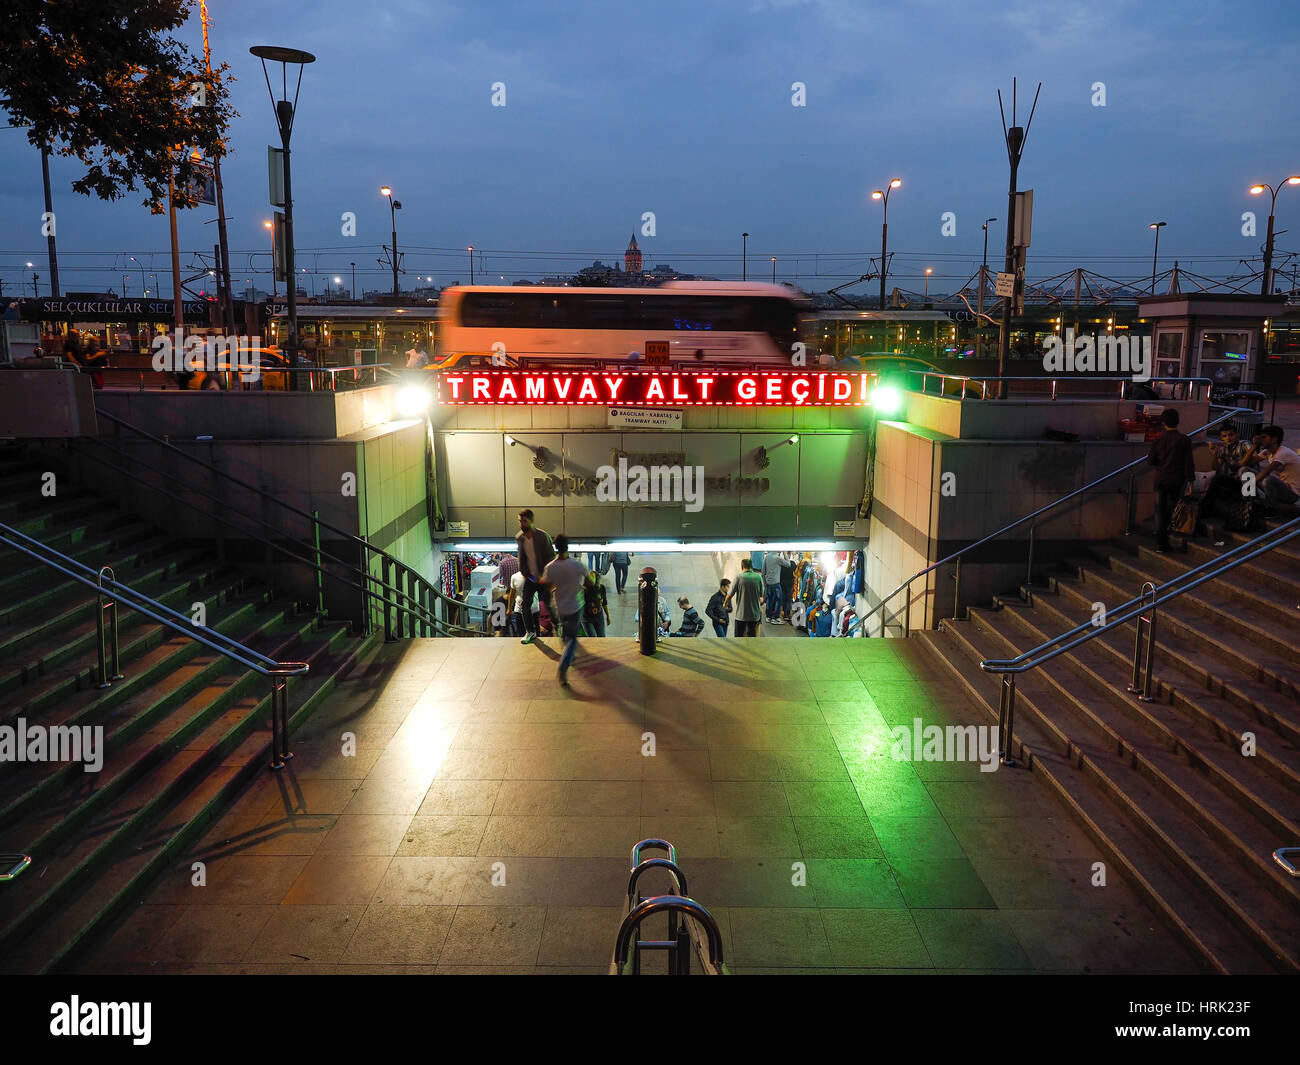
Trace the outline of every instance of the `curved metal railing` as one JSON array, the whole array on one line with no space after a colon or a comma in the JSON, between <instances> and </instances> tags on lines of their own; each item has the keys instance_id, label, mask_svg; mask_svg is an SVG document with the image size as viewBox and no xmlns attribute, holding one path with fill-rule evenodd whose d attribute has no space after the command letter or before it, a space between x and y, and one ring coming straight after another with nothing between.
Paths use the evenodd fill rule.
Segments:
<instances>
[{"instance_id":1,"label":"curved metal railing","mask_svg":"<svg viewBox=\"0 0 1300 1065\"><path fill-rule=\"evenodd\" d=\"M272 703L272 768L279 769L291 755L288 749L288 720L287 677L308 674L311 665L305 662L280 662L250 648L225 634L202 625L105 574L105 568L98 571L0 522L0 542L96 592L98 599L97 624L100 652L100 686L123 676L118 670L116 628L116 603L120 601L143 616L270 680ZM106 642L112 645L111 658L105 659ZM109 603L104 602L106 592L113 596ZM106 626L112 626L111 639Z\"/></svg>"}]
</instances>

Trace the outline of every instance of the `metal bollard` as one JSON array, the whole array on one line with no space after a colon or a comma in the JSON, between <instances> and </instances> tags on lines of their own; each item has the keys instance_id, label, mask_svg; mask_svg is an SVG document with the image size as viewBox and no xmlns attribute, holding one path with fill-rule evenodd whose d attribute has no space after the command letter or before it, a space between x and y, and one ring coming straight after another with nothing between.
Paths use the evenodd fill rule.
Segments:
<instances>
[{"instance_id":1,"label":"metal bollard","mask_svg":"<svg viewBox=\"0 0 1300 1065\"><path fill-rule=\"evenodd\" d=\"M653 655L657 644L658 622L658 588L656 571L651 567L645 567L639 576L638 593L638 636L642 655Z\"/></svg>"}]
</instances>

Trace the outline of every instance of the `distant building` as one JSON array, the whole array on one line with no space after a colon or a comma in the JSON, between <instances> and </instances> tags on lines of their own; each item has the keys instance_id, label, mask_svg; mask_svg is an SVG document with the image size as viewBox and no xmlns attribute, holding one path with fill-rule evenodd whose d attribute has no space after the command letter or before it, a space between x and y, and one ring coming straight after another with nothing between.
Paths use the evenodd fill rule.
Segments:
<instances>
[{"instance_id":1,"label":"distant building","mask_svg":"<svg viewBox=\"0 0 1300 1065\"><path fill-rule=\"evenodd\" d=\"M643 257L635 238L635 233L632 233L628 247L624 254L624 271L630 275L639 274L642 270Z\"/></svg>"}]
</instances>

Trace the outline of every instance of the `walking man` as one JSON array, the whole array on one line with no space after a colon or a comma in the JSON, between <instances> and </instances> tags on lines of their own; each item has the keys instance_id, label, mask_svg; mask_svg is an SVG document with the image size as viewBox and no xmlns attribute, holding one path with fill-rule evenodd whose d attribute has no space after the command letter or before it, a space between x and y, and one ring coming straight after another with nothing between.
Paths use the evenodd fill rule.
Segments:
<instances>
[{"instance_id":1,"label":"walking man","mask_svg":"<svg viewBox=\"0 0 1300 1065\"><path fill-rule=\"evenodd\" d=\"M518 517L521 532L516 536L519 571L524 577L521 611L527 630L521 642L528 645L535 640L538 634L538 620L532 609L534 599L541 594L541 580L546 567L555 557L555 552L551 539L547 533L535 527L533 510L520 510Z\"/></svg>"},{"instance_id":2,"label":"walking man","mask_svg":"<svg viewBox=\"0 0 1300 1065\"><path fill-rule=\"evenodd\" d=\"M781 587L782 557L778 552L768 551L765 555L763 563L762 577L764 592L764 612L767 622L774 624L781 624Z\"/></svg>"},{"instance_id":3,"label":"walking man","mask_svg":"<svg viewBox=\"0 0 1300 1065\"><path fill-rule=\"evenodd\" d=\"M729 607L735 599L736 637L756 637L759 623L763 615L763 582L760 574L754 570L751 559L747 557L741 559L741 573L724 605Z\"/></svg>"},{"instance_id":4,"label":"walking man","mask_svg":"<svg viewBox=\"0 0 1300 1065\"><path fill-rule=\"evenodd\" d=\"M610 554L611 565L615 574L616 594L623 594L627 579L631 556L628 552L618 551Z\"/></svg>"},{"instance_id":5,"label":"walking man","mask_svg":"<svg viewBox=\"0 0 1300 1065\"><path fill-rule=\"evenodd\" d=\"M1148 463L1156 468L1155 486L1157 493L1156 522L1157 550L1163 554L1170 550L1169 529L1174 508L1181 499L1189 483L1195 480L1195 472L1192 446L1187 437L1178 430L1179 412L1175 409L1167 409L1162 413L1163 433L1152 443Z\"/></svg>"},{"instance_id":6,"label":"walking man","mask_svg":"<svg viewBox=\"0 0 1300 1065\"><path fill-rule=\"evenodd\" d=\"M729 592L731 582L727 579L722 579L718 589L709 600L706 606L706 614L712 622L716 637L726 637L728 624L727 610L724 604Z\"/></svg>"},{"instance_id":7,"label":"walking man","mask_svg":"<svg viewBox=\"0 0 1300 1065\"><path fill-rule=\"evenodd\" d=\"M564 647L557 671L558 683L563 687L568 687L567 672L575 656L582 608L581 591L588 572L582 562L569 556L567 535L559 534L554 541L556 556L545 568L542 575L542 584L551 591L555 617L564 642Z\"/></svg>"}]
</instances>

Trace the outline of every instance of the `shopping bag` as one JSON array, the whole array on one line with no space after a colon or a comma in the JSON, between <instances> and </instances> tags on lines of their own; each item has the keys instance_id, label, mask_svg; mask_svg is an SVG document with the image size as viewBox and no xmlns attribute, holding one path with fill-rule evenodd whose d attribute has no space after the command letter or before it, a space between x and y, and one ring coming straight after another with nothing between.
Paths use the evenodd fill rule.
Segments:
<instances>
[{"instance_id":1,"label":"shopping bag","mask_svg":"<svg viewBox=\"0 0 1300 1065\"><path fill-rule=\"evenodd\" d=\"M1189 495L1183 497L1174 508L1170 521L1170 531L1187 536L1195 536L1199 519L1200 500L1194 496Z\"/></svg>"}]
</instances>

